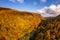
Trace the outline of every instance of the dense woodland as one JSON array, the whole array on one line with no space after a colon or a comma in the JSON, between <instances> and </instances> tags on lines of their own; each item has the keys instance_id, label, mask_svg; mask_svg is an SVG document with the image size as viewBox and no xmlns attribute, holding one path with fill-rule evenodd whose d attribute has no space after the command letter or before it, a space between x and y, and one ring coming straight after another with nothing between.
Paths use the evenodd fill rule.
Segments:
<instances>
[{"instance_id":1,"label":"dense woodland","mask_svg":"<svg viewBox=\"0 0 60 40\"><path fill-rule=\"evenodd\" d=\"M18 10L8 9L8 8L0 8L0 40L23 40L24 39L25 40L25 37L24 36L26 36L29 35L34 29L37 28L38 24L41 22L42 19L40 15L35 13L30 13L30 12L22 12L22 11L17 11ZM24 38L23 38L24 37ZM27 37L26 37L27 38ZM27 39L28 40L28 39Z\"/></svg>"},{"instance_id":2,"label":"dense woodland","mask_svg":"<svg viewBox=\"0 0 60 40\"><path fill-rule=\"evenodd\" d=\"M39 14L31 12L24 12L10 9L4 8L0 8L0 40L60 40L60 15L59 15L56 17L50 17L52 18L48 17L50 18L44 18Z\"/></svg>"},{"instance_id":3,"label":"dense woodland","mask_svg":"<svg viewBox=\"0 0 60 40\"><path fill-rule=\"evenodd\" d=\"M48 18L40 23L37 28L33 34L33 36L29 39L32 40L60 40L60 15L56 16L58 17L50 18Z\"/></svg>"}]
</instances>

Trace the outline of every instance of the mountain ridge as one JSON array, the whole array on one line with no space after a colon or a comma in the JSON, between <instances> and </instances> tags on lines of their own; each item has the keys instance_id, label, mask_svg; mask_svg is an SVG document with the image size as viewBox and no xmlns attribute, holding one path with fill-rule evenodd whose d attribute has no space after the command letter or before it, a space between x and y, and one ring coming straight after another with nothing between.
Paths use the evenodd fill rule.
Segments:
<instances>
[{"instance_id":1,"label":"mountain ridge","mask_svg":"<svg viewBox=\"0 0 60 40\"><path fill-rule=\"evenodd\" d=\"M49 17L45 18L47 17L42 17L40 14L32 12L20 11L8 8L0 8L1 12L0 10L0 40L60 40L59 37L60 39L60 29L59 31L60 27L60 15L59 15L55 17Z\"/></svg>"}]
</instances>

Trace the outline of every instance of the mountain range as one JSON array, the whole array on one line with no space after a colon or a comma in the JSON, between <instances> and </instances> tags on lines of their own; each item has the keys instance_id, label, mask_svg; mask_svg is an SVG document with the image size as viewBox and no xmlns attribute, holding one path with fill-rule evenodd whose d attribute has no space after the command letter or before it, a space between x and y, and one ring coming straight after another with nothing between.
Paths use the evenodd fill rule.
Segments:
<instances>
[{"instance_id":1,"label":"mountain range","mask_svg":"<svg viewBox=\"0 0 60 40\"><path fill-rule=\"evenodd\" d=\"M38 13L34 13L34 12L25 12L25 11L18 11L18 10L10 9L10 8L2 8L2 7L0 7L0 40L60 40L60 15L57 16L54 16L54 17L42 17L42 15ZM48 11L47 13L49 13L49 12L51 13L50 11L52 10L49 9L47 10ZM56 13L54 11L51 12ZM48 10L49 10L49 11Z\"/></svg>"}]
</instances>

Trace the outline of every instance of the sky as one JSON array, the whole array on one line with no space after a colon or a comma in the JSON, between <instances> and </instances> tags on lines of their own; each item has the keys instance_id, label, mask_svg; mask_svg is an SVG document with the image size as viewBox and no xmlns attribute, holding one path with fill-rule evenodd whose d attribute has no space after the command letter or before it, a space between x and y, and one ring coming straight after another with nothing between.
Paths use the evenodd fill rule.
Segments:
<instances>
[{"instance_id":1,"label":"sky","mask_svg":"<svg viewBox=\"0 0 60 40\"><path fill-rule=\"evenodd\" d=\"M44 17L54 17L60 15L60 4L56 6L56 5L53 4L48 7L46 5L44 8L37 10L37 14L38 13Z\"/></svg>"},{"instance_id":2,"label":"sky","mask_svg":"<svg viewBox=\"0 0 60 40\"><path fill-rule=\"evenodd\" d=\"M55 16L60 14L60 0L0 0L0 7L11 8L16 10L25 11L32 12L36 12L40 14L44 17L46 17Z\"/></svg>"},{"instance_id":3,"label":"sky","mask_svg":"<svg viewBox=\"0 0 60 40\"><path fill-rule=\"evenodd\" d=\"M4 7L11 8L18 10L28 11L32 11L32 12L37 10L40 9L44 8L45 6L49 6L53 4L56 5L60 4L60 0L0 0L0 7Z\"/></svg>"}]
</instances>

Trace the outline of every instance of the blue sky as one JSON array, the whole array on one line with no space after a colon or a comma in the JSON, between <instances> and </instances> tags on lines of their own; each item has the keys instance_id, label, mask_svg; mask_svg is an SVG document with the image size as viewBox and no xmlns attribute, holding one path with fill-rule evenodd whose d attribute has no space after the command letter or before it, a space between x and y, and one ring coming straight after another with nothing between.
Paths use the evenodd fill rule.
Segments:
<instances>
[{"instance_id":1,"label":"blue sky","mask_svg":"<svg viewBox=\"0 0 60 40\"><path fill-rule=\"evenodd\" d=\"M11 8L18 10L28 11L32 11L32 12L37 10L40 9L44 8L46 5L48 7L53 4L55 5L59 5L60 4L60 0L0 0L0 7L4 7Z\"/></svg>"}]
</instances>

